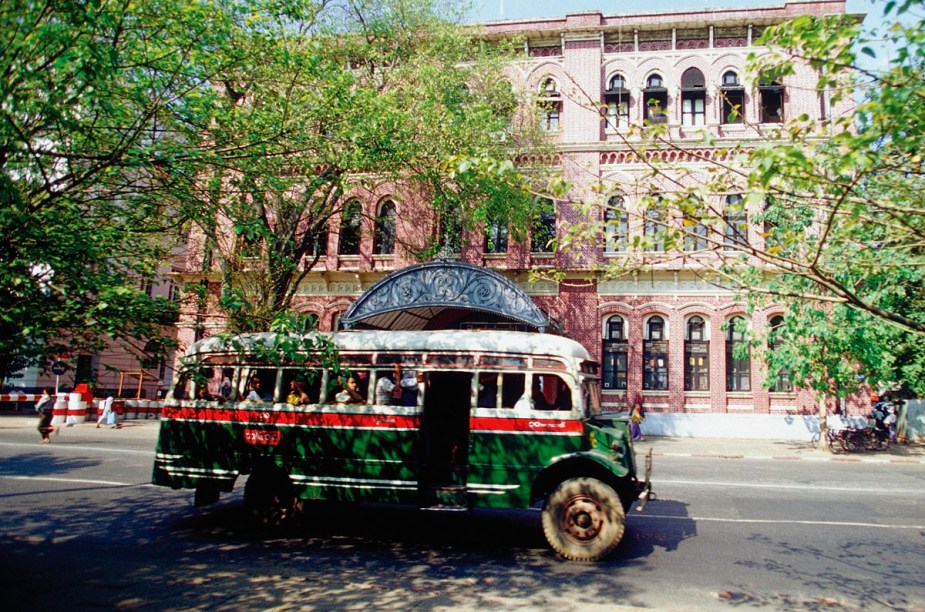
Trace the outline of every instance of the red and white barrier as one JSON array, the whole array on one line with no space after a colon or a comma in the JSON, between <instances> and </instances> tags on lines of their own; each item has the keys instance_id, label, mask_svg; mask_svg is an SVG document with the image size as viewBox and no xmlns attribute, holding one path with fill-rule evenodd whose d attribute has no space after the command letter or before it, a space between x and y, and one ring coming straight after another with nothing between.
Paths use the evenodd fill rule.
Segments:
<instances>
[{"instance_id":1,"label":"red and white barrier","mask_svg":"<svg viewBox=\"0 0 925 612\"><path fill-rule=\"evenodd\" d=\"M66 425L72 425L87 420L88 402L84 401L80 393L70 393L68 398L66 418Z\"/></svg>"},{"instance_id":2,"label":"red and white barrier","mask_svg":"<svg viewBox=\"0 0 925 612\"><path fill-rule=\"evenodd\" d=\"M53 415L51 423L52 426L57 426L65 424L67 418L68 398L68 394L59 394L55 396L55 402L53 408Z\"/></svg>"}]
</instances>

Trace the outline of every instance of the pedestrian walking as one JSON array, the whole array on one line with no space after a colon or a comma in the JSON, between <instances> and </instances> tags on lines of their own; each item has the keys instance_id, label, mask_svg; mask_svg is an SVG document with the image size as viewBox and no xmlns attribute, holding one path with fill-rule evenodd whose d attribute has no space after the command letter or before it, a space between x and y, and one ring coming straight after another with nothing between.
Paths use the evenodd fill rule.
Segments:
<instances>
[{"instance_id":1,"label":"pedestrian walking","mask_svg":"<svg viewBox=\"0 0 925 612\"><path fill-rule=\"evenodd\" d=\"M641 428L641 424L645 419L645 412L643 406L641 394L637 392L633 404L630 414L631 428L631 433L633 441L645 441L645 437L642 435Z\"/></svg>"},{"instance_id":2,"label":"pedestrian walking","mask_svg":"<svg viewBox=\"0 0 925 612\"><path fill-rule=\"evenodd\" d=\"M106 423L115 428L116 424L112 407L114 399L111 395L100 402L101 413L96 425L97 428L100 428L101 424Z\"/></svg>"},{"instance_id":3,"label":"pedestrian walking","mask_svg":"<svg viewBox=\"0 0 925 612\"><path fill-rule=\"evenodd\" d=\"M51 443L50 436L51 432L56 430L51 424L53 416L54 399L50 394L48 389L43 389L42 395L35 407L39 417L38 430L42 438L41 443L46 444Z\"/></svg>"}]
</instances>

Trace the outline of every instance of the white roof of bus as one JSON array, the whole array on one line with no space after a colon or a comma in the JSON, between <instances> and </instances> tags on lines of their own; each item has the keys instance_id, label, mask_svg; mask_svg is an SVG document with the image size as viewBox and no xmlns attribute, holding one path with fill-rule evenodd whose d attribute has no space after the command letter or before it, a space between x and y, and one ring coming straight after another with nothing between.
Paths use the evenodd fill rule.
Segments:
<instances>
[{"instance_id":1,"label":"white roof of bus","mask_svg":"<svg viewBox=\"0 0 925 612\"><path fill-rule=\"evenodd\" d=\"M341 351L392 351L396 352L407 351L459 352L472 351L507 353L522 353L532 355L554 355L582 360L591 360L588 351L576 341L559 336L533 332L481 330L474 331L460 330L442 330L438 331L346 331L334 333L316 333L321 336L332 337ZM231 345L224 342L221 336L213 336L193 344L186 352L186 357L199 356L215 353L235 353ZM238 341L245 347L253 346L261 339L269 345L276 334L270 333L237 335Z\"/></svg>"}]
</instances>

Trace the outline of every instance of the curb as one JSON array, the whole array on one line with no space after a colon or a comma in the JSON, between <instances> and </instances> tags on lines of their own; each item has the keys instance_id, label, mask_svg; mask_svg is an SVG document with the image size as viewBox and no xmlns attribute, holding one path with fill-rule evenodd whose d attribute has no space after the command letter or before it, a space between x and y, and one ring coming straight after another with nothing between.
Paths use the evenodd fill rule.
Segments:
<instances>
[{"instance_id":1,"label":"curb","mask_svg":"<svg viewBox=\"0 0 925 612\"><path fill-rule=\"evenodd\" d=\"M788 462L797 461L821 462L860 463L875 463L909 465L925 465L925 457L895 457L879 455L857 455L849 456L820 454L812 456L791 456L752 454L715 453L683 452L662 452L653 449L653 457L693 458L702 459L760 460L784 461ZM642 450L637 447L637 455Z\"/></svg>"}]
</instances>

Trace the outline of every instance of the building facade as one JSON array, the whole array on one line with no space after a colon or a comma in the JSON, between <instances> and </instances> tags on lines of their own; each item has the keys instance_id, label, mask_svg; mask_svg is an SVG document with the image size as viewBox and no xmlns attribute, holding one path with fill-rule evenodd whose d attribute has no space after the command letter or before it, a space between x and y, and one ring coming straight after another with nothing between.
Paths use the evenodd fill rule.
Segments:
<instances>
[{"instance_id":1,"label":"building facade","mask_svg":"<svg viewBox=\"0 0 925 612\"><path fill-rule=\"evenodd\" d=\"M754 424L815 414L812 395L793 388L784 372L766 373L757 358L736 358L735 344L743 342L743 325L761 334L783 314L782 307L751 313L733 294L701 279L702 263L695 257L658 258L658 247L645 271L614 278L601 270L624 256L634 236L650 231L644 214L635 214L642 196L672 188L669 184L640 184L652 161L639 154L639 126L662 123L671 145L645 153L694 168L715 162L735 144L769 138L786 119L804 114L820 122L847 109L832 105L827 95L817 91L815 73L806 65L778 83L754 83L745 78L747 54L764 50L755 43L765 28L804 14L845 14L844 1L789 2L773 7L615 15L585 12L559 18L489 23L482 26L486 40L522 39L523 56L508 65L503 76L515 91L531 93L542 107L542 127L558 151L552 169L572 183L572 192L537 221L525 243L514 242L504 227L489 227L466 233L452 258L493 269L523 289L548 316L560 322L564 334L581 342L602 364L604 405L611 410L626 410L632 399L641 394L652 425L662 433L705 435L729 422L754 429ZM426 210L414 196L383 187L350 195L342 217L334 220L318 262L299 287L294 307L315 317L321 330L337 329L340 317L363 292L390 273L419 262L401 245L413 243ZM221 320L188 310L177 327L181 346L221 329ZM574 225L588 221L607 222L600 239L553 253L549 239L565 237ZM213 295L218 292L217 274L201 274L203 258L194 239L180 281L208 282ZM733 239L761 241L760 228L749 226L747 214L728 221L739 233ZM710 205L721 210L744 194L718 194ZM557 269L556 280L535 280L530 271Z\"/></svg>"}]
</instances>

